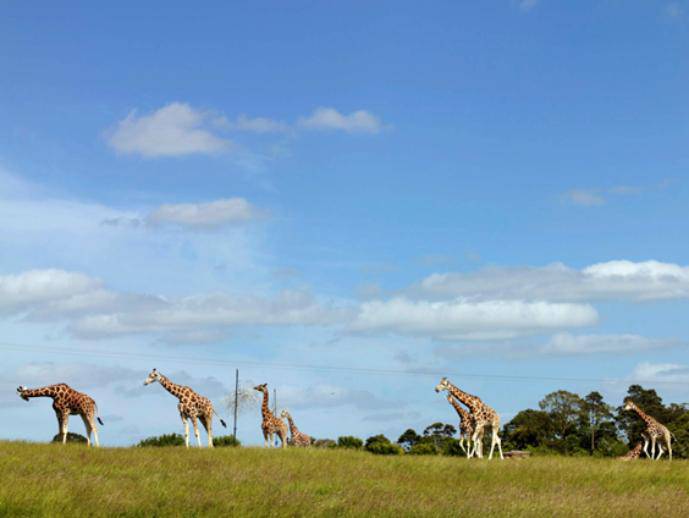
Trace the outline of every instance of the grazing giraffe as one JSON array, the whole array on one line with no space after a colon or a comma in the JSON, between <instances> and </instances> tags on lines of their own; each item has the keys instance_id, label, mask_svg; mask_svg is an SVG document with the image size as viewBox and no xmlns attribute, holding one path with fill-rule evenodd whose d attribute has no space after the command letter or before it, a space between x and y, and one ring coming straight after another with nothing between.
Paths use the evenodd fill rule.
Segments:
<instances>
[{"instance_id":1,"label":"grazing giraffe","mask_svg":"<svg viewBox=\"0 0 689 518\"><path fill-rule=\"evenodd\" d=\"M634 448L630 450L624 455L617 458L620 460L624 461L639 460L640 456L643 449L643 444L641 441L636 444Z\"/></svg>"},{"instance_id":2,"label":"grazing giraffe","mask_svg":"<svg viewBox=\"0 0 689 518\"><path fill-rule=\"evenodd\" d=\"M655 453L656 442L659 438L665 441L668 449L669 460L672 460L672 448L671 443L672 435L668 428L660 423L655 419L642 411L631 399L625 400L624 409L636 412L646 424L646 429L642 436L644 440L644 452L649 456L647 448L649 439L651 443L651 458L658 461L664 452L662 444L658 441L659 452L656 458Z\"/></svg>"},{"instance_id":3,"label":"grazing giraffe","mask_svg":"<svg viewBox=\"0 0 689 518\"><path fill-rule=\"evenodd\" d=\"M494 448L497 444L500 454L500 458L504 460L499 434L500 418L494 409L482 402L482 400L476 396L467 393L461 390L450 382L446 377L443 377L435 388L436 392L446 391L469 408L474 420L474 429L472 440L474 446L470 457L476 454L479 458L483 458L483 451L482 437L486 426L490 426L492 434L489 460L492 459Z\"/></svg>"},{"instance_id":4,"label":"grazing giraffe","mask_svg":"<svg viewBox=\"0 0 689 518\"><path fill-rule=\"evenodd\" d=\"M311 437L308 435L298 430L290 413L286 410L282 410L281 415L280 413L281 418L288 420L291 438L288 443L293 446L300 446L307 447L311 445Z\"/></svg>"},{"instance_id":5,"label":"grazing giraffe","mask_svg":"<svg viewBox=\"0 0 689 518\"><path fill-rule=\"evenodd\" d=\"M472 447L472 437L474 429L473 419L470 413L465 410L457 400L448 393L447 398L448 402L450 403L457 413L459 418L459 444L461 448L467 455L469 458ZM466 438L467 445L465 449L464 442Z\"/></svg>"},{"instance_id":6,"label":"grazing giraffe","mask_svg":"<svg viewBox=\"0 0 689 518\"><path fill-rule=\"evenodd\" d=\"M274 446L274 435L277 434L281 442L281 447L285 448L287 444L287 427L284 422L273 414L269 407L269 398L267 384L264 383L255 387L253 389L263 393L262 410L262 421L261 426L264 438L264 445L268 447Z\"/></svg>"},{"instance_id":7,"label":"grazing giraffe","mask_svg":"<svg viewBox=\"0 0 689 518\"><path fill-rule=\"evenodd\" d=\"M200 420L206 431L208 436L208 447L213 448L212 425L212 419L214 414L219 418L223 427L226 427L226 423L217 413L214 409L209 399L198 394L189 387L175 384L166 377L160 373L154 368L144 382L145 386L157 381L171 394L179 399L178 410L185 428L185 444L188 449L189 445L189 425L188 420L192 421L194 432L198 446L201 447L200 436L197 423L197 418Z\"/></svg>"},{"instance_id":8,"label":"grazing giraffe","mask_svg":"<svg viewBox=\"0 0 689 518\"><path fill-rule=\"evenodd\" d=\"M95 419L103 426L101 418L97 416L97 406L94 400L89 396L73 389L66 384L62 383L31 390L21 385L17 389L18 395L26 401L34 397L49 397L53 399L53 408L57 417L59 429L58 433L62 439L62 443L66 444L69 415L80 415L84 423L86 430L87 445L91 447L91 433L93 433L95 446L99 446L98 434Z\"/></svg>"}]
</instances>

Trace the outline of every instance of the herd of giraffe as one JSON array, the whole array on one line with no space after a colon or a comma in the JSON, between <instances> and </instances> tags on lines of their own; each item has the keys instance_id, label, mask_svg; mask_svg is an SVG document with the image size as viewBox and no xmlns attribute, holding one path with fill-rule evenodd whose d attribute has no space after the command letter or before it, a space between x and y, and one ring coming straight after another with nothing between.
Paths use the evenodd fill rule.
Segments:
<instances>
[{"instance_id":1,"label":"herd of giraffe","mask_svg":"<svg viewBox=\"0 0 689 518\"><path fill-rule=\"evenodd\" d=\"M488 460L492 458L496 445L502 460L504 458L499 434L500 418L496 411L478 397L463 391L443 377L435 388L436 393L447 391L447 400L459 416L459 445L468 458L474 457L483 458L483 438L487 427L491 429L491 444ZM64 383L34 389L18 386L17 391L20 397L26 401L34 397L52 397L62 443L66 443L69 415L80 415L86 428L87 445L91 446L91 434L97 447L99 444L96 421L103 425L94 399L86 394L76 391ZM154 368L144 382L145 387L157 381L162 387L179 400L178 410L185 429L185 445L189 448L189 422L191 420L198 447L201 443L197 420L201 422L208 435L208 447L213 448L212 421L214 416L218 417L223 427L227 427L225 421L218 415L209 399L200 395L189 387L176 384ZM274 446L277 437L282 448L288 446L305 447L312 445L312 437L298 430L291 415L287 410L283 410L278 418L271 410L269 404L269 389L264 382L253 389L262 393L261 426L266 448ZM668 428L644 412L632 400L625 400L624 410L635 412L644 422L646 427L639 442L621 460L639 459L643 450L647 457L657 460L664 454L663 441L668 451L668 457L672 459L672 435ZM648 449L649 443L651 447L650 455ZM466 406L468 411L461 406Z\"/></svg>"}]
</instances>

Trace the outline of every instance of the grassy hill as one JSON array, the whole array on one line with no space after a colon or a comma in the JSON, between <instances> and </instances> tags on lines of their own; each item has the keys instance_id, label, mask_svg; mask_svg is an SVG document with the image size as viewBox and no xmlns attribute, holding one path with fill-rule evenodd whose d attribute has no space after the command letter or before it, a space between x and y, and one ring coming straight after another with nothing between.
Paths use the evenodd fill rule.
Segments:
<instances>
[{"instance_id":1,"label":"grassy hill","mask_svg":"<svg viewBox=\"0 0 689 518\"><path fill-rule=\"evenodd\" d=\"M243 516L361 516L424 516L455 515L472 512L480 515L603 516L636 515L689 516L689 466L688 461L623 463L619 461L552 457L487 462L460 458L407 456L383 457L362 452L338 450L299 450L275 451L253 448L219 448L212 451L180 448L112 449L90 450L78 445L54 445L0 442L0 515L94 516L115 514L133 516L209 514Z\"/></svg>"}]
</instances>

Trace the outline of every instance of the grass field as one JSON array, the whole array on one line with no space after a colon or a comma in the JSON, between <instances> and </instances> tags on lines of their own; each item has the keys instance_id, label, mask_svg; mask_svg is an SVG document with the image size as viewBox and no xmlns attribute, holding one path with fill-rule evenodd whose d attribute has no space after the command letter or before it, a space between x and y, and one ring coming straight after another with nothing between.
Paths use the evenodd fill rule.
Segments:
<instances>
[{"instance_id":1,"label":"grass field","mask_svg":"<svg viewBox=\"0 0 689 518\"><path fill-rule=\"evenodd\" d=\"M266 450L255 448L217 448L213 451L181 448L115 449L88 450L78 445L46 445L0 441L0 515L101 516L108 515L143 516L199 515L270 516L455 516L466 513L508 516L643 516L653 513L659 516L689 516L689 463L682 461L652 463L645 461L625 463L614 460L563 458L538 458L489 462L445 457L381 457L362 452L335 450Z\"/></svg>"}]
</instances>

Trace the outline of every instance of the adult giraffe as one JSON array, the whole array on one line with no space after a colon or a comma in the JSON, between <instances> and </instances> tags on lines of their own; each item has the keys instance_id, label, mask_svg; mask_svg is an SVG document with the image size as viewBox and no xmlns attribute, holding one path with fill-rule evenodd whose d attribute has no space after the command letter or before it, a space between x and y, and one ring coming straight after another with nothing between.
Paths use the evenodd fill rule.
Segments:
<instances>
[{"instance_id":1,"label":"adult giraffe","mask_svg":"<svg viewBox=\"0 0 689 518\"><path fill-rule=\"evenodd\" d=\"M93 433L95 446L99 447L98 431L95 423L96 419L103 426L101 418L96 416L97 412L97 405L91 397L75 390L65 383L60 383L30 390L22 385L17 388L18 395L26 401L35 397L49 397L53 399L53 406L58 422L62 443L66 444L69 415L80 415L84 423L86 430L87 445L91 447L91 433Z\"/></svg>"},{"instance_id":2,"label":"adult giraffe","mask_svg":"<svg viewBox=\"0 0 689 518\"><path fill-rule=\"evenodd\" d=\"M189 425L188 420L192 421L194 432L198 446L201 447L200 436L197 423L197 417L207 431L208 439L208 447L213 448L212 425L212 419L214 414L219 418L223 427L226 427L226 423L215 411L209 399L200 395L187 386L177 385L160 373L154 368L144 382L145 386L157 381L171 394L179 399L178 409L185 428L185 444L188 449L189 445Z\"/></svg>"},{"instance_id":3,"label":"adult giraffe","mask_svg":"<svg viewBox=\"0 0 689 518\"><path fill-rule=\"evenodd\" d=\"M453 384L444 376L435 388L436 392L446 391L469 408L474 419L474 430L472 438L474 445L472 455L476 454L479 458L483 458L483 450L482 437L486 426L490 426L492 434L489 460L492 459L494 448L497 444L499 450L500 458L504 460L499 434L500 418L494 409L482 402L482 400L476 396L472 395L461 390Z\"/></svg>"}]
</instances>

